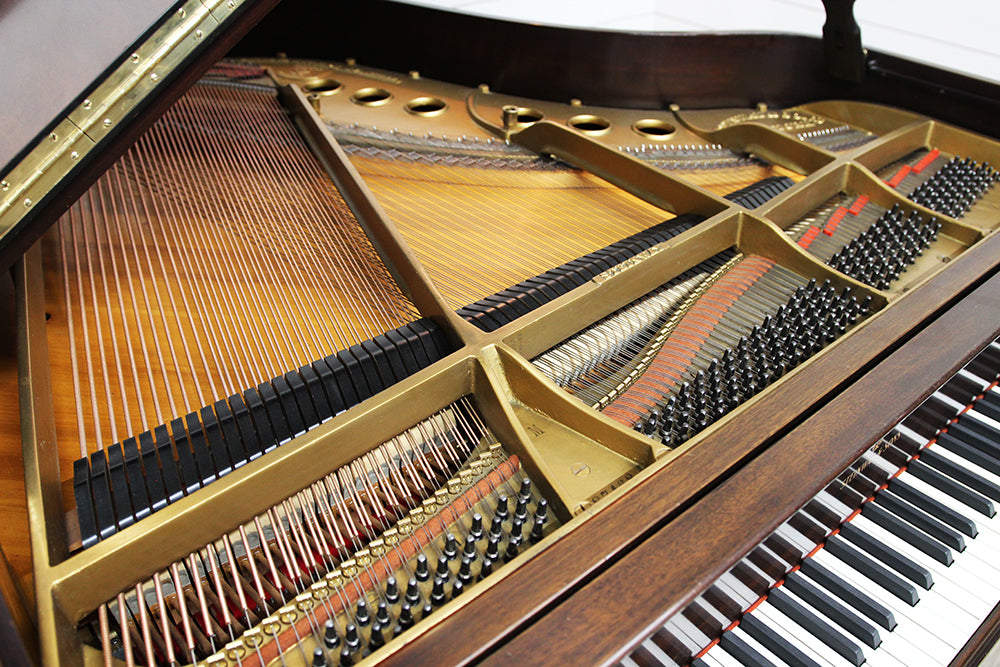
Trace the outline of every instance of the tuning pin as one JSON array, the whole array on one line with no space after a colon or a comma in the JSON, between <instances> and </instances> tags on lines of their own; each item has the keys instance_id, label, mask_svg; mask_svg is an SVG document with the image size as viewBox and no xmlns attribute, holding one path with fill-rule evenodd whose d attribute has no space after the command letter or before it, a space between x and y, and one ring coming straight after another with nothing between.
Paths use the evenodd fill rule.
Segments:
<instances>
[{"instance_id":1,"label":"tuning pin","mask_svg":"<svg viewBox=\"0 0 1000 667\"><path fill-rule=\"evenodd\" d=\"M537 544L543 537L543 532L545 520L543 517L540 517L536 514L533 527L528 540L533 544Z\"/></svg>"},{"instance_id":2,"label":"tuning pin","mask_svg":"<svg viewBox=\"0 0 1000 667\"><path fill-rule=\"evenodd\" d=\"M341 667L349 667L354 664L354 662L351 650L345 646L342 650L340 654L340 658L339 663Z\"/></svg>"},{"instance_id":3,"label":"tuning pin","mask_svg":"<svg viewBox=\"0 0 1000 667\"><path fill-rule=\"evenodd\" d=\"M416 578L410 578L408 584L405 596L405 603L414 606L419 603L421 594L419 586Z\"/></svg>"},{"instance_id":4,"label":"tuning pin","mask_svg":"<svg viewBox=\"0 0 1000 667\"><path fill-rule=\"evenodd\" d=\"M481 581L492 573L493 559L485 557L482 562L478 579Z\"/></svg>"},{"instance_id":5,"label":"tuning pin","mask_svg":"<svg viewBox=\"0 0 1000 667\"><path fill-rule=\"evenodd\" d=\"M416 560L415 577L418 581L423 582L427 581L430 577L428 564L426 556L423 554L419 554Z\"/></svg>"},{"instance_id":6,"label":"tuning pin","mask_svg":"<svg viewBox=\"0 0 1000 667\"><path fill-rule=\"evenodd\" d=\"M350 653L359 650L361 643L361 639L357 627L353 624L349 624L345 627L344 650Z\"/></svg>"},{"instance_id":7,"label":"tuning pin","mask_svg":"<svg viewBox=\"0 0 1000 667\"><path fill-rule=\"evenodd\" d=\"M448 580L451 574L448 564L448 560L445 556L441 556L439 559L437 568L435 574L436 578L440 578L446 581Z\"/></svg>"},{"instance_id":8,"label":"tuning pin","mask_svg":"<svg viewBox=\"0 0 1000 667\"><path fill-rule=\"evenodd\" d=\"M467 558L463 558L456 579L464 584L468 584L472 581L471 566L472 561Z\"/></svg>"},{"instance_id":9,"label":"tuning pin","mask_svg":"<svg viewBox=\"0 0 1000 667\"><path fill-rule=\"evenodd\" d=\"M313 655L312 666L315 667L327 667L327 662L325 654L322 649L318 647L314 649Z\"/></svg>"},{"instance_id":10,"label":"tuning pin","mask_svg":"<svg viewBox=\"0 0 1000 667\"><path fill-rule=\"evenodd\" d=\"M400 598L396 579L392 575L386 580L385 593L386 601L390 604L396 604Z\"/></svg>"},{"instance_id":11,"label":"tuning pin","mask_svg":"<svg viewBox=\"0 0 1000 667\"><path fill-rule=\"evenodd\" d=\"M489 538L491 539L495 538L499 539L503 533L503 528L502 526L503 520L500 516L494 515L489 532Z\"/></svg>"},{"instance_id":12,"label":"tuning pin","mask_svg":"<svg viewBox=\"0 0 1000 667\"><path fill-rule=\"evenodd\" d=\"M375 616L375 621L383 627L388 627L391 621L387 604L383 601L379 601Z\"/></svg>"},{"instance_id":13,"label":"tuning pin","mask_svg":"<svg viewBox=\"0 0 1000 667\"><path fill-rule=\"evenodd\" d=\"M525 477L521 479L521 484L519 492L519 498L530 499L531 493L531 482L529 478Z\"/></svg>"},{"instance_id":14,"label":"tuning pin","mask_svg":"<svg viewBox=\"0 0 1000 667\"><path fill-rule=\"evenodd\" d=\"M435 606L441 606L446 600L444 586L445 580L439 577L435 578L430 599L431 603Z\"/></svg>"},{"instance_id":15,"label":"tuning pin","mask_svg":"<svg viewBox=\"0 0 1000 667\"><path fill-rule=\"evenodd\" d=\"M408 629L413 626L414 622L411 606L405 602L401 607L401 608L395 633L397 634Z\"/></svg>"},{"instance_id":16,"label":"tuning pin","mask_svg":"<svg viewBox=\"0 0 1000 667\"><path fill-rule=\"evenodd\" d=\"M444 555L448 560L452 560L457 556L458 550L457 539L453 533L448 533L443 551Z\"/></svg>"},{"instance_id":17,"label":"tuning pin","mask_svg":"<svg viewBox=\"0 0 1000 667\"><path fill-rule=\"evenodd\" d=\"M368 642L368 648L373 651L385 645L385 639L382 632L382 625L378 623L374 623L371 629Z\"/></svg>"},{"instance_id":18,"label":"tuning pin","mask_svg":"<svg viewBox=\"0 0 1000 667\"><path fill-rule=\"evenodd\" d=\"M495 516L500 518L501 521L506 521L509 517L509 507L507 495L501 495L498 500L495 512Z\"/></svg>"},{"instance_id":19,"label":"tuning pin","mask_svg":"<svg viewBox=\"0 0 1000 667\"><path fill-rule=\"evenodd\" d=\"M428 602L423 605L421 612L421 620L426 619L433 611L432 603Z\"/></svg>"},{"instance_id":20,"label":"tuning pin","mask_svg":"<svg viewBox=\"0 0 1000 667\"><path fill-rule=\"evenodd\" d=\"M363 627L368 625L371 620L370 614L364 598L358 600L355 612L355 619L357 624Z\"/></svg>"},{"instance_id":21,"label":"tuning pin","mask_svg":"<svg viewBox=\"0 0 1000 667\"><path fill-rule=\"evenodd\" d=\"M332 650L333 649L340 645L340 638L337 632L336 626L332 620L328 619L324 626L324 643L327 648Z\"/></svg>"},{"instance_id":22,"label":"tuning pin","mask_svg":"<svg viewBox=\"0 0 1000 667\"><path fill-rule=\"evenodd\" d=\"M543 521L547 520L547 516L548 504L546 498L541 498L536 505L535 515L537 520L537 517L541 517Z\"/></svg>"},{"instance_id":23,"label":"tuning pin","mask_svg":"<svg viewBox=\"0 0 1000 667\"><path fill-rule=\"evenodd\" d=\"M505 552L505 562L509 562L517 557L519 550L520 538L512 538L508 542L507 548Z\"/></svg>"},{"instance_id":24,"label":"tuning pin","mask_svg":"<svg viewBox=\"0 0 1000 667\"><path fill-rule=\"evenodd\" d=\"M477 512L473 514L469 535L477 541L482 538L484 530L483 525L483 516Z\"/></svg>"},{"instance_id":25,"label":"tuning pin","mask_svg":"<svg viewBox=\"0 0 1000 667\"><path fill-rule=\"evenodd\" d=\"M475 560L478 555L476 544L476 538L471 534L467 536L465 546L462 554L463 560L467 559L470 560Z\"/></svg>"},{"instance_id":26,"label":"tuning pin","mask_svg":"<svg viewBox=\"0 0 1000 667\"><path fill-rule=\"evenodd\" d=\"M455 581L452 587L452 599L456 598L461 595L464 589L464 584L460 581Z\"/></svg>"},{"instance_id":27,"label":"tuning pin","mask_svg":"<svg viewBox=\"0 0 1000 667\"><path fill-rule=\"evenodd\" d=\"M528 497L520 497L517 503L514 515L515 519L524 522L527 518Z\"/></svg>"},{"instance_id":28,"label":"tuning pin","mask_svg":"<svg viewBox=\"0 0 1000 667\"><path fill-rule=\"evenodd\" d=\"M485 553L486 557L492 560L496 560L499 556L499 538L495 538L491 536L488 543Z\"/></svg>"}]
</instances>

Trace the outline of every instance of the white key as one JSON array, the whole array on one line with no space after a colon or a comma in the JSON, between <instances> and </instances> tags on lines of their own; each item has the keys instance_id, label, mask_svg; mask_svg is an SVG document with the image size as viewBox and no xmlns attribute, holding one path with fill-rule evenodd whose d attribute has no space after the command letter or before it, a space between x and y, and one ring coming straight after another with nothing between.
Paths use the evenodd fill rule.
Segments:
<instances>
[{"instance_id":1,"label":"white key","mask_svg":"<svg viewBox=\"0 0 1000 667\"><path fill-rule=\"evenodd\" d=\"M966 415L970 416L995 429L1000 429L1000 422L983 413L976 410L974 404L973 408L967 411ZM992 391L996 392L998 388L994 388Z\"/></svg>"},{"instance_id":2,"label":"white key","mask_svg":"<svg viewBox=\"0 0 1000 667\"><path fill-rule=\"evenodd\" d=\"M775 655L767 648L752 637L739 626L730 631L734 637L744 642L754 650L762 657L777 666L780 666L785 664L779 657Z\"/></svg>"},{"instance_id":3,"label":"white key","mask_svg":"<svg viewBox=\"0 0 1000 667\"><path fill-rule=\"evenodd\" d=\"M951 398L939 391L932 393L932 395L942 403L954 410L952 417L956 416L967 407L967 406Z\"/></svg>"},{"instance_id":4,"label":"white key","mask_svg":"<svg viewBox=\"0 0 1000 667\"><path fill-rule=\"evenodd\" d=\"M868 578L824 551L820 551L814 557L819 564L823 565L849 583L870 595L893 613L898 626L891 632L915 644L936 660L948 661L964 645L965 639L959 639L954 631L943 633L933 617L929 619L923 614L889 594Z\"/></svg>"},{"instance_id":5,"label":"white key","mask_svg":"<svg viewBox=\"0 0 1000 667\"><path fill-rule=\"evenodd\" d=\"M973 634L983 618L987 616L992 609L993 605L972 596L960 586L933 571L928 562L932 559L914 550L907 554L907 545L901 541L893 542L889 538L894 537L886 532L878 533L873 529L871 534L879 539L885 539L886 544L917 563L931 570L936 582L930 591L921 591L921 600L916 609L922 612L932 608L940 625L948 624L954 628L957 634L966 638Z\"/></svg>"},{"instance_id":6,"label":"white key","mask_svg":"<svg viewBox=\"0 0 1000 667\"><path fill-rule=\"evenodd\" d=\"M716 657L714 648L701 657L701 661L708 667L730 667L732 666L724 664Z\"/></svg>"},{"instance_id":7,"label":"white key","mask_svg":"<svg viewBox=\"0 0 1000 667\"><path fill-rule=\"evenodd\" d=\"M986 469L979 466L978 464L947 448L942 445L932 445L930 449L942 457L971 472L996 485L1000 486L1000 476Z\"/></svg>"},{"instance_id":8,"label":"white key","mask_svg":"<svg viewBox=\"0 0 1000 667\"><path fill-rule=\"evenodd\" d=\"M787 523L783 523L774 532L798 549L804 554L808 554L815 548L816 544L807 538Z\"/></svg>"},{"instance_id":9,"label":"white key","mask_svg":"<svg viewBox=\"0 0 1000 667\"><path fill-rule=\"evenodd\" d=\"M997 543L1000 538L996 523L989 517L982 514L935 487L909 473L904 473L899 479L919 492L962 515L975 523L980 532L974 540L982 540L986 542ZM999 513L993 518L1000 517Z\"/></svg>"},{"instance_id":10,"label":"white key","mask_svg":"<svg viewBox=\"0 0 1000 667\"><path fill-rule=\"evenodd\" d=\"M740 603L743 609L747 608L757 601L761 597L744 584L734 575L729 571L720 577L717 583L725 585L728 593L733 600Z\"/></svg>"},{"instance_id":11,"label":"white key","mask_svg":"<svg viewBox=\"0 0 1000 667\"><path fill-rule=\"evenodd\" d=\"M691 651L695 655L710 644L712 640L708 637L680 612L670 619L677 631L683 633L692 643L697 649Z\"/></svg>"},{"instance_id":12,"label":"white key","mask_svg":"<svg viewBox=\"0 0 1000 667\"><path fill-rule=\"evenodd\" d=\"M815 497L817 501L837 516L842 523L855 510L849 507L831 494L825 490L821 490Z\"/></svg>"},{"instance_id":13,"label":"white key","mask_svg":"<svg viewBox=\"0 0 1000 667\"><path fill-rule=\"evenodd\" d=\"M930 571L934 580L933 590L943 591L945 584L963 590L963 594L973 596L992 607L996 603L989 601L994 597L1000 600L1000 592L988 582L984 581L973 573L963 572L961 565L965 554L956 554L956 559L951 567L942 564L862 515L852 522L887 546L894 549Z\"/></svg>"},{"instance_id":14,"label":"white key","mask_svg":"<svg viewBox=\"0 0 1000 667\"><path fill-rule=\"evenodd\" d=\"M814 636L780 611L769 602L765 601L755 609L753 613L794 646L816 662L826 667L854 667L850 663L832 651Z\"/></svg>"},{"instance_id":15,"label":"white key","mask_svg":"<svg viewBox=\"0 0 1000 667\"><path fill-rule=\"evenodd\" d=\"M677 663L668 655L651 639L648 639L642 643L642 646L650 656L657 660L665 667L677 667Z\"/></svg>"},{"instance_id":16,"label":"white key","mask_svg":"<svg viewBox=\"0 0 1000 667\"><path fill-rule=\"evenodd\" d=\"M744 667L737 659L726 652L720 645L716 644L707 652L705 657L710 657L717 661L720 667Z\"/></svg>"},{"instance_id":17,"label":"white key","mask_svg":"<svg viewBox=\"0 0 1000 667\"><path fill-rule=\"evenodd\" d=\"M786 595L802 606L819 619L825 622L834 631L845 640L854 644L860 647L866 657L872 649L866 646L851 635L835 621L831 619L825 614L811 605L811 604L787 588L783 588Z\"/></svg>"}]
</instances>

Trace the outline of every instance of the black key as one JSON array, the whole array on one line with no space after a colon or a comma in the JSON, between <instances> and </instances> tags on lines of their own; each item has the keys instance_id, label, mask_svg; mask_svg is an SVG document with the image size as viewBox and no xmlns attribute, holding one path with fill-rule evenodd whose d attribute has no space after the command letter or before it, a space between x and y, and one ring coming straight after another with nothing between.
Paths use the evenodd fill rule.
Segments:
<instances>
[{"instance_id":1,"label":"black key","mask_svg":"<svg viewBox=\"0 0 1000 667\"><path fill-rule=\"evenodd\" d=\"M922 511L886 489L875 496L875 503L887 509L897 516L907 521L944 544L959 551L963 551L965 547L964 537L957 531L943 523L926 512Z\"/></svg>"},{"instance_id":2,"label":"black key","mask_svg":"<svg viewBox=\"0 0 1000 667\"><path fill-rule=\"evenodd\" d=\"M159 424L154 430L157 454L168 503L172 503L184 497L184 493L180 474L167 427Z\"/></svg>"},{"instance_id":3,"label":"black key","mask_svg":"<svg viewBox=\"0 0 1000 667\"><path fill-rule=\"evenodd\" d=\"M982 392L984 387L981 383L964 375L955 375L943 385L942 385L938 391L964 406L970 404L974 398Z\"/></svg>"},{"instance_id":4,"label":"black key","mask_svg":"<svg viewBox=\"0 0 1000 667\"><path fill-rule=\"evenodd\" d=\"M991 499L1000 501L1000 487L965 467L942 456L932 447L923 452L920 461ZM964 445L960 447L944 446L957 455L973 463L979 463L975 458L977 451ZM940 438L937 444L942 444Z\"/></svg>"},{"instance_id":5,"label":"black key","mask_svg":"<svg viewBox=\"0 0 1000 667\"><path fill-rule=\"evenodd\" d=\"M226 401L221 400L214 403L214 412L219 426L221 437L229 454L229 458L234 468L242 467L249 459L245 449L237 420L230 406ZM249 416L243 405L243 410L249 422Z\"/></svg>"},{"instance_id":6,"label":"black key","mask_svg":"<svg viewBox=\"0 0 1000 667\"><path fill-rule=\"evenodd\" d=\"M897 478L889 482L889 490L895 493L915 506L927 512L931 515L965 535L974 538L978 535L978 528L975 522L962 514L924 494Z\"/></svg>"},{"instance_id":7,"label":"black key","mask_svg":"<svg viewBox=\"0 0 1000 667\"><path fill-rule=\"evenodd\" d=\"M954 561L954 556L949 548L879 506L868 502L862 509L863 515L881 527L930 557L946 566L950 566Z\"/></svg>"},{"instance_id":8,"label":"black key","mask_svg":"<svg viewBox=\"0 0 1000 667\"><path fill-rule=\"evenodd\" d=\"M358 398L359 402L371 397L377 390L373 390L368 383L360 360L357 359L351 350L342 350L335 355L341 362L346 371Z\"/></svg>"},{"instance_id":9,"label":"black key","mask_svg":"<svg viewBox=\"0 0 1000 667\"><path fill-rule=\"evenodd\" d=\"M275 440L275 446L288 441L293 435L287 422L277 394L271 384L265 381L259 384L256 389ZM261 430L258 424L258 433Z\"/></svg>"},{"instance_id":10,"label":"black key","mask_svg":"<svg viewBox=\"0 0 1000 667\"><path fill-rule=\"evenodd\" d=\"M775 588L768 599L775 607L809 632L832 650L856 666L860 666L865 660L862 648L842 635L825 621L817 616L793 599L784 591L780 588Z\"/></svg>"},{"instance_id":11,"label":"black key","mask_svg":"<svg viewBox=\"0 0 1000 667\"><path fill-rule=\"evenodd\" d=\"M335 387L342 399L343 405L345 410L359 403L360 399L355 389L349 373L346 367L340 359L335 355L330 355L323 360L325 366L329 368L335 383L334 385L326 384L327 395L332 404L336 403L333 390ZM326 376L324 373L320 372L321 378Z\"/></svg>"},{"instance_id":12,"label":"black key","mask_svg":"<svg viewBox=\"0 0 1000 667\"><path fill-rule=\"evenodd\" d=\"M204 406L199 412L205 438L209 451L215 463L217 473L220 477L232 471L234 467L234 463L228 447L227 447L219 421L211 406Z\"/></svg>"},{"instance_id":13,"label":"black key","mask_svg":"<svg viewBox=\"0 0 1000 667\"><path fill-rule=\"evenodd\" d=\"M87 458L82 458L74 461L74 496L80 528L82 544L83 548L88 548L96 544L100 540L90 481L91 474Z\"/></svg>"},{"instance_id":14,"label":"black key","mask_svg":"<svg viewBox=\"0 0 1000 667\"><path fill-rule=\"evenodd\" d=\"M119 529L123 529L135 522L134 513L131 504L129 491L126 479L122 449L120 444L116 443L106 448L106 453L108 469L108 476L111 487L113 503Z\"/></svg>"},{"instance_id":15,"label":"black key","mask_svg":"<svg viewBox=\"0 0 1000 667\"><path fill-rule=\"evenodd\" d=\"M751 667L776 667L774 664L762 656L751 646L730 632L724 632L720 638L720 646L723 650L742 664Z\"/></svg>"},{"instance_id":16,"label":"black key","mask_svg":"<svg viewBox=\"0 0 1000 667\"><path fill-rule=\"evenodd\" d=\"M283 376L278 376L271 379L270 384L274 391L288 427L289 438L297 436L306 431L306 425L303 420L297 401L297 397ZM272 425L274 420L272 415Z\"/></svg>"},{"instance_id":17,"label":"black key","mask_svg":"<svg viewBox=\"0 0 1000 667\"><path fill-rule=\"evenodd\" d=\"M163 473L158 459L156 446L151 432L147 431L138 435L138 443L142 464L142 475L149 495L151 511L156 512L167 506L167 492L164 486Z\"/></svg>"},{"instance_id":18,"label":"black key","mask_svg":"<svg viewBox=\"0 0 1000 667\"><path fill-rule=\"evenodd\" d=\"M93 494L95 513L100 539L105 539L117 531L112 499L111 498L105 454L102 449L91 454L90 462L91 482L91 490Z\"/></svg>"},{"instance_id":19,"label":"black key","mask_svg":"<svg viewBox=\"0 0 1000 667\"><path fill-rule=\"evenodd\" d=\"M200 478L193 454L190 447L182 418L171 420L170 425L171 434L177 456L178 470L180 474L180 480L186 494L190 494L201 487Z\"/></svg>"},{"instance_id":20,"label":"black key","mask_svg":"<svg viewBox=\"0 0 1000 667\"><path fill-rule=\"evenodd\" d=\"M195 459L201 485L204 486L214 481L217 477L217 470L212 456L207 447L202 425L196 413L190 413L184 418L187 426L188 441Z\"/></svg>"},{"instance_id":21,"label":"black key","mask_svg":"<svg viewBox=\"0 0 1000 667\"><path fill-rule=\"evenodd\" d=\"M404 375L401 377L406 377L420 370L418 363L410 346L417 343L415 335L407 329L406 331L412 338L408 338L401 329L395 329L386 332L385 337L397 350L404 368ZM381 337L376 337L377 342Z\"/></svg>"},{"instance_id":22,"label":"black key","mask_svg":"<svg viewBox=\"0 0 1000 667\"><path fill-rule=\"evenodd\" d=\"M938 436L938 444L975 463L981 467L995 474L1000 474L1000 460L996 457L1000 450L994 442L982 436L963 427L956 423L947 432Z\"/></svg>"},{"instance_id":23,"label":"black key","mask_svg":"<svg viewBox=\"0 0 1000 667\"><path fill-rule=\"evenodd\" d=\"M293 394L296 406L301 414L303 427L307 431L321 422L315 402L305 382L302 377L298 372L293 370L285 373L283 377Z\"/></svg>"},{"instance_id":24,"label":"black key","mask_svg":"<svg viewBox=\"0 0 1000 667\"><path fill-rule=\"evenodd\" d=\"M387 335L379 335L372 340L380 349L388 362L392 378L386 383L391 384L407 377L410 373L406 367L402 354L397 345L390 340Z\"/></svg>"},{"instance_id":25,"label":"black key","mask_svg":"<svg viewBox=\"0 0 1000 667\"><path fill-rule=\"evenodd\" d=\"M878 564L865 554L851 547L839 535L830 538L826 544L826 548L831 554L877 583L896 597L912 607L920 600L917 588L886 568Z\"/></svg>"},{"instance_id":26,"label":"black key","mask_svg":"<svg viewBox=\"0 0 1000 667\"><path fill-rule=\"evenodd\" d=\"M299 368L297 372L302 379L308 392L316 411L316 424L320 423L333 416L333 412L319 377L312 365L307 364Z\"/></svg>"},{"instance_id":27,"label":"black key","mask_svg":"<svg viewBox=\"0 0 1000 667\"><path fill-rule=\"evenodd\" d=\"M908 472L921 480L953 498L959 502L988 517L993 517L996 512L992 502L978 493L969 489L917 460L912 462L908 468Z\"/></svg>"},{"instance_id":28,"label":"black key","mask_svg":"<svg viewBox=\"0 0 1000 667\"><path fill-rule=\"evenodd\" d=\"M973 407L978 412L997 421L1000 421L1000 398L998 398L990 391L986 391L980 400L975 403Z\"/></svg>"},{"instance_id":29,"label":"black key","mask_svg":"<svg viewBox=\"0 0 1000 667\"><path fill-rule=\"evenodd\" d=\"M870 556L887 565L907 579L927 590L933 585L933 578L931 572L918 563L872 537L871 535L851 523L846 523L841 529L840 535L851 542Z\"/></svg>"},{"instance_id":30,"label":"black key","mask_svg":"<svg viewBox=\"0 0 1000 667\"><path fill-rule=\"evenodd\" d=\"M847 632L871 648L877 648L881 642L881 638L876 627L872 625L806 579L804 575L794 572L786 578L785 586L814 608L821 612Z\"/></svg>"},{"instance_id":31,"label":"black key","mask_svg":"<svg viewBox=\"0 0 1000 667\"><path fill-rule=\"evenodd\" d=\"M981 420L967 414L961 417L957 422L949 427L949 433L961 439L970 445L1000 460L1000 430Z\"/></svg>"},{"instance_id":32,"label":"black key","mask_svg":"<svg viewBox=\"0 0 1000 667\"><path fill-rule=\"evenodd\" d=\"M743 617L740 626L746 633L770 651L776 656L788 664L804 667L821 667L814 661L770 627L755 617L751 612Z\"/></svg>"},{"instance_id":33,"label":"black key","mask_svg":"<svg viewBox=\"0 0 1000 667\"><path fill-rule=\"evenodd\" d=\"M136 440L135 438L131 437L122 442L124 465L136 521L143 519L153 511L143 476L142 463Z\"/></svg>"}]
</instances>

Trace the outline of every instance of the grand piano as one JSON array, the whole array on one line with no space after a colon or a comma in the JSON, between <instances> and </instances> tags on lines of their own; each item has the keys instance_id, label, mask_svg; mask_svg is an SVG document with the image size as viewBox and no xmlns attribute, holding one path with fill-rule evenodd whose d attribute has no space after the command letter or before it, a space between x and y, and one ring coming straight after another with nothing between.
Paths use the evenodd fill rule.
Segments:
<instances>
[{"instance_id":1,"label":"grand piano","mask_svg":"<svg viewBox=\"0 0 1000 667\"><path fill-rule=\"evenodd\" d=\"M378 1L347 9L322 2L166 2L130 14L108 1L94 14L114 17L95 27L71 5L53 22L47 3L16 3L0 21L0 35L38 34L37 40L0 39L0 53L36 50L39 61L7 77L21 96L0 148L0 255L4 268L3 446L4 524L0 529L0 661L6 664L334 664L911 665L988 663L1000 626L1000 530L994 506L1000 501L1000 201L997 85L863 48L848 3L829 2L823 38L782 35L636 35L524 25ZM55 80L38 72L73 51Z\"/></svg>"}]
</instances>

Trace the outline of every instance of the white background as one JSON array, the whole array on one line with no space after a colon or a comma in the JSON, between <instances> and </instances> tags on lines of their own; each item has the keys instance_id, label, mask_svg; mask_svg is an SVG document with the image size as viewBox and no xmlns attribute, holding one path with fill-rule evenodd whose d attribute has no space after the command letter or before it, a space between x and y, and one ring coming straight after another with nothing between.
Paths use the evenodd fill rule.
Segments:
<instances>
[{"instance_id":1,"label":"white background","mask_svg":"<svg viewBox=\"0 0 1000 667\"><path fill-rule=\"evenodd\" d=\"M820 35L825 12L821 0L688 0L683 2L664 0L403 0L411 3L475 14L535 23L631 31L765 31ZM1000 2L985 0L857 0L854 11L862 32L862 42L866 46L1000 82Z\"/></svg>"}]
</instances>

